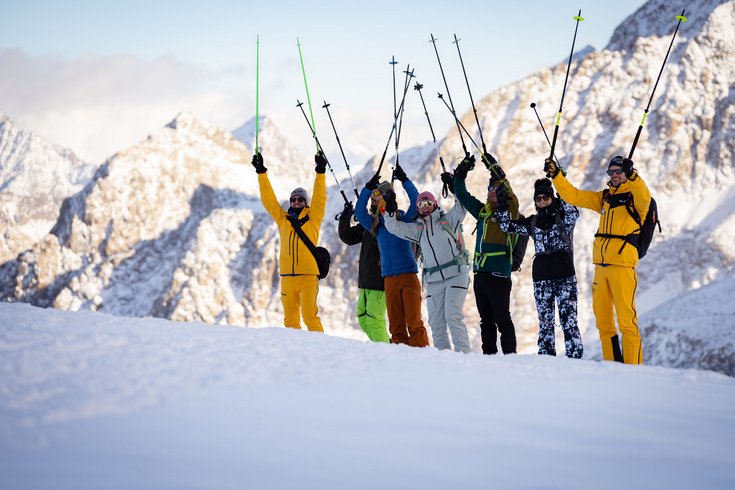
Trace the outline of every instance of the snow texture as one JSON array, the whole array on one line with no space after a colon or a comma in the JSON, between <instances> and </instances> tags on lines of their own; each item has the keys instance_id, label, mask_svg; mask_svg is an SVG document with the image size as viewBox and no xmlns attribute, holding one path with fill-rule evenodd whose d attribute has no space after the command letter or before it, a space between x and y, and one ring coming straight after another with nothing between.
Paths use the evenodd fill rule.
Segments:
<instances>
[{"instance_id":1,"label":"snow texture","mask_svg":"<svg viewBox=\"0 0 735 490\"><path fill-rule=\"evenodd\" d=\"M322 489L571 488L733 488L735 484L735 379L709 372L537 356L486 356L355 341L282 328L249 329L152 319L120 318L93 312L67 312L18 304L0 304L0 480L4 489L318 488Z\"/></svg>"}]
</instances>

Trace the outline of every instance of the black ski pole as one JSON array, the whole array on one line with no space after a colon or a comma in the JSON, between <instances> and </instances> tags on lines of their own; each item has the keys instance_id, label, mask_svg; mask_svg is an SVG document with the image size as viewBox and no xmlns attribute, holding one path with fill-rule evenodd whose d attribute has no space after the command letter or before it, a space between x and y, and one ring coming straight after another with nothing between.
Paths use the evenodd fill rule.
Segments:
<instances>
[{"instance_id":1,"label":"black ski pole","mask_svg":"<svg viewBox=\"0 0 735 490\"><path fill-rule=\"evenodd\" d=\"M399 119L397 130L395 137L395 152L396 152L394 161L393 170L399 165L399 144L402 128L403 115L405 111L405 104L398 115ZM413 71L409 71L409 66L407 66L407 70L405 71L406 77L404 81L404 91L405 93L410 85L411 78L413 78Z\"/></svg>"},{"instance_id":2,"label":"black ski pole","mask_svg":"<svg viewBox=\"0 0 735 490\"><path fill-rule=\"evenodd\" d=\"M341 186L332 167L323 151L322 147L319 141L315 131L303 107L303 102L300 102L297 98L297 107L299 107L305 119L313 137L316 143L317 149L324 157L331 174L332 174L339 190L346 204L349 202Z\"/></svg>"},{"instance_id":3,"label":"black ski pole","mask_svg":"<svg viewBox=\"0 0 735 490\"><path fill-rule=\"evenodd\" d=\"M581 16L581 9L580 9L577 16L572 17L576 22L572 46L568 63L564 84L561 99L559 111L557 115L556 121L549 158L554 158L554 152L557 139L565 94L574 50L579 22L584 20ZM547 173L547 177L551 176Z\"/></svg>"},{"instance_id":4,"label":"black ski pole","mask_svg":"<svg viewBox=\"0 0 735 490\"><path fill-rule=\"evenodd\" d=\"M453 44L456 45L462 69L464 77L467 87L478 130L483 150L482 155L483 162L486 159L485 154L489 154L487 150L486 145L484 141L482 130L479 120L478 113L474 102L465 68L459 45L459 40L454 33L454 39ZM486 166L490 164L490 162L486 162Z\"/></svg>"},{"instance_id":5,"label":"black ski pole","mask_svg":"<svg viewBox=\"0 0 735 490\"><path fill-rule=\"evenodd\" d=\"M392 65L392 69L393 91L394 113L394 117L395 117L397 113L396 94L396 88L395 69L395 65L399 63L395 60L395 56L392 56L392 60L388 63Z\"/></svg>"},{"instance_id":6,"label":"black ski pole","mask_svg":"<svg viewBox=\"0 0 735 490\"><path fill-rule=\"evenodd\" d=\"M674 32L669 46L657 78L642 119L633 142L628 158L632 159L636 147L640 136L652 102L657 86L659 82L672 47L679 28L682 22L686 22L687 18L684 16L685 12L685 8L680 15L675 17L678 21L676 28Z\"/></svg>"},{"instance_id":7,"label":"black ski pole","mask_svg":"<svg viewBox=\"0 0 735 490\"><path fill-rule=\"evenodd\" d=\"M544 126L538 113L536 110L536 103L532 102L530 105L534 112L538 121L549 146L551 147L551 142L546 131ZM557 164L558 167L559 163L559 162L558 158L554 155L553 157Z\"/></svg>"},{"instance_id":8,"label":"black ski pole","mask_svg":"<svg viewBox=\"0 0 735 490\"><path fill-rule=\"evenodd\" d=\"M443 172L447 172L445 164L440 152L437 140L435 134L425 102L421 91L424 86L417 82L414 86L414 90L418 91L421 101L427 120L430 130L433 142L437 151L437 153ZM442 196L446 198L449 192L447 183L443 183L442 192Z\"/></svg>"},{"instance_id":9,"label":"black ski pole","mask_svg":"<svg viewBox=\"0 0 735 490\"><path fill-rule=\"evenodd\" d=\"M461 122L452 111L451 108L444 99L442 94L440 92L437 97L442 100L447 108L454 117L457 124L459 128L465 132L470 141L478 152L482 152L479 147L469 132ZM492 155L488 153L490 161L486 164L486 168L492 173L493 166L496 168L495 172L501 179L505 177L505 173L498 163L496 159Z\"/></svg>"},{"instance_id":10,"label":"black ski pole","mask_svg":"<svg viewBox=\"0 0 735 490\"><path fill-rule=\"evenodd\" d=\"M440 70L443 80L449 101L449 106L452 113L457 124L457 128L463 149L466 154L468 154L467 148L460 128L459 121L456 115L446 79L441 62L436 44L437 38L434 37L432 32L430 42L433 44Z\"/></svg>"},{"instance_id":11,"label":"black ski pole","mask_svg":"<svg viewBox=\"0 0 735 490\"><path fill-rule=\"evenodd\" d=\"M397 128L398 122L398 118L395 114L394 120L389 136L376 173L379 174L381 170L386 157L389 146L395 132ZM398 112L402 112L405 102L406 96L408 89L408 85L405 86L402 98L401 104L399 105Z\"/></svg>"},{"instance_id":12,"label":"black ski pole","mask_svg":"<svg viewBox=\"0 0 735 490\"><path fill-rule=\"evenodd\" d=\"M356 196L359 198L359 194L354 183L353 178L351 174L350 167L345 156L341 142L339 137L329 109L330 104L325 101L322 107L326 109L329 119L335 135L336 139L348 173L351 182Z\"/></svg>"}]
</instances>

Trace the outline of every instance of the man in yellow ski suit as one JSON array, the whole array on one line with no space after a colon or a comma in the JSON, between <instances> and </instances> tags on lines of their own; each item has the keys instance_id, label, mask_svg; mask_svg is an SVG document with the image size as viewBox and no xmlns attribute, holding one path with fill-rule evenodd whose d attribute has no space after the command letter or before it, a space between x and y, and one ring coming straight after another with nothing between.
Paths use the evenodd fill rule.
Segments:
<instances>
[{"instance_id":1,"label":"man in yellow ski suit","mask_svg":"<svg viewBox=\"0 0 735 490\"><path fill-rule=\"evenodd\" d=\"M642 221L645 217L652 199L648 187L633 167L633 161L617 155L610 161L607 172L610 177L608 188L602 191L591 191L579 190L570 183L553 160L547 159L544 166L545 171L553 178L554 185L562 199L572 205L593 210L601 214L599 225L593 244L593 261L595 268L592 290L593 307L601 341L603 358L633 364L642 364L643 356L635 300L638 281L636 271L639 258L636 244L640 227L626 207L632 204ZM622 336L622 353L619 346L614 314L617 318L619 329Z\"/></svg>"},{"instance_id":2,"label":"man in yellow ski suit","mask_svg":"<svg viewBox=\"0 0 735 490\"><path fill-rule=\"evenodd\" d=\"M275 221L279 229L280 243L279 271L281 278L281 299L284 311L284 325L289 328L301 329L301 316L309 331L324 332L318 313L317 299L318 291L318 268L315 258L297 234L288 218L290 216L297 218L301 224L302 229L315 246L317 245L322 221L325 213L326 203L326 191L325 178L326 160L320 151L315 157L316 165L316 174L313 186L311 207L309 206L307 190L298 187L291 192L288 211L284 211L277 199L270 183L261 153L254 154L252 161L257 173L262 205Z\"/></svg>"}]
</instances>

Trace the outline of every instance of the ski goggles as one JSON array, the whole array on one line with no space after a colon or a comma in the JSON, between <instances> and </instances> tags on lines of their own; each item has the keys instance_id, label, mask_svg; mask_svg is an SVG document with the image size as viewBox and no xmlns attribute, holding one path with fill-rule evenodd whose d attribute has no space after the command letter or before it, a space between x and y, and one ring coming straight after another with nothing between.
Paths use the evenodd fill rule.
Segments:
<instances>
[{"instance_id":1,"label":"ski goggles","mask_svg":"<svg viewBox=\"0 0 735 490\"><path fill-rule=\"evenodd\" d=\"M377 189L372 192L372 196L377 198L379 197L383 197L383 194Z\"/></svg>"},{"instance_id":2,"label":"ski goggles","mask_svg":"<svg viewBox=\"0 0 735 490\"><path fill-rule=\"evenodd\" d=\"M607 174L610 176L616 175L620 175L624 172L622 168L617 168L619 169L609 169L607 170Z\"/></svg>"},{"instance_id":3,"label":"ski goggles","mask_svg":"<svg viewBox=\"0 0 735 490\"><path fill-rule=\"evenodd\" d=\"M417 206L419 209L424 208L429 208L434 206L434 202L429 200L422 200L417 203Z\"/></svg>"}]
</instances>

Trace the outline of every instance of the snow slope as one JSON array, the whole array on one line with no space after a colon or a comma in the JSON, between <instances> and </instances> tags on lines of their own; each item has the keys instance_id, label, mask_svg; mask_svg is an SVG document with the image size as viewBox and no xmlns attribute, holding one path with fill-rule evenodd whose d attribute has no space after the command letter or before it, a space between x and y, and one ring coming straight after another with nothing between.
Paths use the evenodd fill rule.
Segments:
<instances>
[{"instance_id":1,"label":"snow slope","mask_svg":"<svg viewBox=\"0 0 735 490\"><path fill-rule=\"evenodd\" d=\"M346 489L547 488L734 488L735 478L735 379L709 372L519 355L492 357L360 342L281 328L250 329L151 319L120 318L91 312L67 312L18 304L0 304L0 481L3 489L292 488Z\"/></svg>"}]
</instances>

